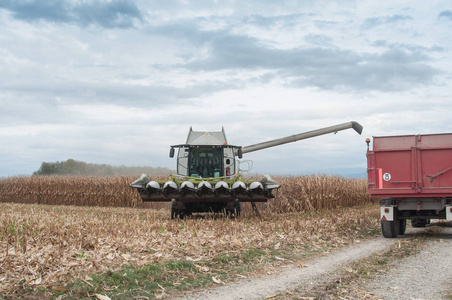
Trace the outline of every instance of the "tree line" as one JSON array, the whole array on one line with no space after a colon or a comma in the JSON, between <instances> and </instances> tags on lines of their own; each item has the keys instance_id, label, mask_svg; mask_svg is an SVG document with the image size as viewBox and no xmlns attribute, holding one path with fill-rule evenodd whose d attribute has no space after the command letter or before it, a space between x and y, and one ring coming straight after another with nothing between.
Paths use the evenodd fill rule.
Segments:
<instances>
[{"instance_id":1,"label":"tree line","mask_svg":"<svg viewBox=\"0 0 452 300\"><path fill-rule=\"evenodd\" d=\"M120 176L145 174L152 175L168 175L176 172L167 168L158 167L134 166L136 167L118 166L113 166L105 164L98 164L88 163L72 159L68 159L65 161L47 162L43 162L38 170L33 173L33 175L68 175L91 176Z\"/></svg>"}]
</instances>

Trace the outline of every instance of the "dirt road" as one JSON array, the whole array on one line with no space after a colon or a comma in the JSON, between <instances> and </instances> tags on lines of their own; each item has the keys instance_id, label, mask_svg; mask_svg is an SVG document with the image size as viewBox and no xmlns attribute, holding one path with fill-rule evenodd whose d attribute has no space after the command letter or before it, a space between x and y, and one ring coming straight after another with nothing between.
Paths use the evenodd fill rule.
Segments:
<instances>
[{"instance_id":1,"label":"dirt road","mask_svg":"<svg viewBox=\"0 0 452 300\"><path fill-rule=\"evenodd\" d=\"M418 253L404 259L394 266L391 272L378 276L371 282L365 286L367 290L386 299L447 299L447 293L449 293L449 300L452 294L452 260L451 256L452 250L452 223L450 222L438 227L436 222L427 228L410 228L402 239L407 239L412 238L420 234L426 234L428 240L426 246Z\"/></svg>"},{"instance_id":2,"label":"dirt road","mask_svg":"<svg viewBox=\"0 0 452 300\"><path fill-rule=\"evenodd\" d=\"M369 281L363 282L359 287L374 299L445 299L447 293L451 291L450 283L452 282L452 261L450 257L452 242L452 222L444 223L434 223L426 228L407 228L406 234L395 239L386 239L381 237L357 244L352 247L318 257L309 261L304 262L302 266L290 266L277 274L258 278L246 279L238 283L230 284L182 298L186 300L199 299L254 299L279 298L278 294L283 294L290 289L299 288L308 291L320 284L324 285L337 280L337 271L356 261L370 256L375 253L383 252L393 245L402 241L422 236L428 239L421 251L408 257L393 263L389 272L380 275ZM350 295L349 300L357 297Z\"/></svg>"}]
</instances>

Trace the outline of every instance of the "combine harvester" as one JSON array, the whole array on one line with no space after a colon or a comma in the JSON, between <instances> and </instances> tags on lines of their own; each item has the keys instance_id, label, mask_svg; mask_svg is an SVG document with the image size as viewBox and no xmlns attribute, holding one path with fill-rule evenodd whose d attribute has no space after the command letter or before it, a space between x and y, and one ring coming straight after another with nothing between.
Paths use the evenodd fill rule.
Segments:
<instances>
[{"instance_id":1,"label":"combine harvester","mask_svg":"<svg viewBox=\"0 0 452 300\"><path fill-rule=\"evenodd\" d=\"M241 209L240 202L251 202L255 209L254 202L265 202L269 199L274 198L273 190L277 190L281 186L266 175L259 181L243 181L239 171L251 171L251 161L239 161L236 157L241 159L243 154L276 146L343 130L353 128L357 133L361 134L363 127L358 123L353 121L345 123L248 146L242 147L228 144L224 130L216 132L193 131L191 127L185 144L171 146L169 157L174 157L176 148L178 149L177 160L177 175L171 175L169 179L163 181L151 180L145 173L130 186L136 188L143 202L153 202L172 201L171 212L171 218L182 218L186 215L190 215L194 212L224 212L239 214ZM247 169L240 169L240 163L247 164Z\"/></svg>"}]
</instances>

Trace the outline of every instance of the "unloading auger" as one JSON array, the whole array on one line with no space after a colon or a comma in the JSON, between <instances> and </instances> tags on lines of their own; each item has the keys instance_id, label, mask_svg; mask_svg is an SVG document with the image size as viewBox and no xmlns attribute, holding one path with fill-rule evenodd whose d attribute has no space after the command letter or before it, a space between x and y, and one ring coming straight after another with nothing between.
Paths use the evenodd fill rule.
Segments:
<instances>
[{"instance_id":1,"label":"unloading auger","mask_svg":"<svg viewBox=\"0 0 452 300\"><path fill-rule=\"evenodd\" d=\"M258 181L251 181L243 180L239 171L247 171L251 169L251 164L247 170L239 169L239 160L243 154L322 135L352 128L361 135L363 127L355 121L349 122L255 144L243 147L228 144L224 130L215 132L193 131L191 127L185 144L170 146L170 157L174 157L177 148L177 175L170 175L169 180L152 180L145 174L131 184L131 187L136 188L143 202L153 202L172 201L171 218L182 218L186 215L190 215L194 212L219 212L225 210L230 213L240 214L241 202L265 202L274 197L273 191L279 189L280 185L267 175Z\"/></svg>"}]
</instances>

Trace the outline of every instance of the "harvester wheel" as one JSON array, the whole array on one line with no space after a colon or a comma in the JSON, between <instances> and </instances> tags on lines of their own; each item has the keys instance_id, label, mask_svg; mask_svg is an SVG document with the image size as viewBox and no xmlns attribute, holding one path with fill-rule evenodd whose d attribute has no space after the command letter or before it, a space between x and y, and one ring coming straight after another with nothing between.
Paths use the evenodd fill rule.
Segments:
<instances>
[{"instance_id":1,"label":"harvester wheel","mask_svg":"<svg viewBox=\"0 0 452 300\"><path fill-rule=\"evenodd\" d=\"M234 208L236 217L237 216L239 216L241 212L241 204L239 200L237 198L234 202Z\"/></svg>"},{"instance_id":2,"label":"harvester wheel","mask_svg":"<svg viewBox=\"0 0 452 300\"><path fill-rule=\"evenodd\" d=\"M183 219L185 216L185 211L181 209L177 209L173 210L172 208L171 215L171 219Z\"/></svg>"},{"instance_id":3,"label":"harvester wheel","mask_svg":"<svg viewBox=\"0 0 452 300\"><path fill-rule=\"evenodd\" d=\"M171 219L175 219L176 217L176 209L177 203L174 199L171 204Z\"/></svg>"},{"instance_id":4,"label":"harvester wheel","mask_svg":"<svg viewBox=\"0 0 452 300\"><path fill-rule=\"evenodd\" d=\"M175 218L183 219L185 215L185 209L179 209L177 208L178 204L176 200L173 200L171 206L171 219L177 219Z\"/></svg>"},{"instance_id":5,"label":"harvester wheel","mask_svg":"<svg viewBox=\"0 0 452 300\"><path fill-rule=\"evenodd\" d=\"M226 214L232 216L239 216L241 211L241 204L238 199L236 199L233 204L233 208L230 208L226 209Z\"/></svg>"}]
</instances>

